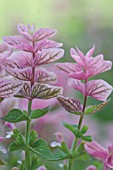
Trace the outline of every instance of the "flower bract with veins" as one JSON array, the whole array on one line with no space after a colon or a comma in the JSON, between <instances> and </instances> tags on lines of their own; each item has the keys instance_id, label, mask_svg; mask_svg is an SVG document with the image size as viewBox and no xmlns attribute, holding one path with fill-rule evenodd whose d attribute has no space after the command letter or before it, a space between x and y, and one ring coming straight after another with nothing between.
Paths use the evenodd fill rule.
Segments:
<instances>
[{"instance_id":1,"label":"flower bract with veins","mask_svg":"<svg viewBox=\"0 0 113 170\"><path fill-rule=\"evenodd\" d=\"M56 80L56 75L52 72L47 71L43 66L43 65L48 64L57 60L63 57L64 51L64 50L60 48L58 48L62 46L62 44L48 39L56 34L56 29L42 28L35 31L35 27L34 25L30 26L30 25L26 26L22 24L18 24L18 31L19 31L21 35L17 36L18 35L5 37L3 39L6 45L11 48L16 49L10 56L3 60L2 61L2 65L5 70L11 75L15 78L21 80L25 82L23 87L21 91L21 94L26 98L34 98L34 91L38 93L39 91L37 90L40 90L42 94L37 95L36 98L42 99L51 98L57 96L57 95L62 93L62 89L60 87L56 87L47 85L49 83L54 83ZM44 98L43 96L44 93Z\"/></svg>"}]
</instances>

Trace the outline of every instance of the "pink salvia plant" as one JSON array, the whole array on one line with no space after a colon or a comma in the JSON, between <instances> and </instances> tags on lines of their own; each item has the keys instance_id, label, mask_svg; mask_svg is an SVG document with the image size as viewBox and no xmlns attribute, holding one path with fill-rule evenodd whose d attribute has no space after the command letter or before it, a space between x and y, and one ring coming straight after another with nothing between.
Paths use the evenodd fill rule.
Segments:
<instances>
[{"instance_id":1,"label":"pink salvia plant","mask_svg":"<svg viewBox=\"0 0 113 170\"><path fill-rule=\"evenodd\" d=\"M78 124L75 129L72 125L64 122L64 126L68 129L75 135L75 139L73 142L71 150L74 153L78 153L77 149L78 139L86 140L86 141L90 142L93 140L88 136L82 136L88 129L88 127L84 126L82 128L82 124L84 116L88 114L94 113L98 111L104 107L108 102L109 101L106 101L108 97L111 93L113 89L113 87L110 85L105 81L100 79L98 80L90 80L88 79L96 75L111 69L112 65L112 63L113 62L104 60L103 55L101 54L95 57L92 57L92 56L94 52L95 48L94 46L92 49L88 51L86 55L84 55L77 47L76 50L72 48L70 51L72 58L77 62L75 63L68 63L70 62L56 64L56 65L59 69L67 74L69 78L68 82L69 86L73 87L76 90L82 93L84 97L84 99L83 106L79 100L71 97L65 97L60 95L59 94L58 99L60 103L64 108L64 109L73 114L79 115L80 117ZM87 101L88 96L104 102L101 104L96 106L92 106L86 107ZM70 158L68 166L67 164L68 170L70 170L71 169L73 160L72 161ZM81 142L80 147L82 144Z\"/></svg>"},{"instance_id":2,"label":"pink salvia plant","mask_svg":"<svg viewBox=\"0 0 113 170\"><path fill-rule=\"evenodd\" d=\"M6 98L13 97L22 98L21 104L26 105L25 110L20 110L16 108L9 111L6 115L1 118L7 127L11 129L11 132L7 132L7 137L0 137L0 142L3 142L5 138L11 138L13 139L10 144L8 149L11 151L21 150L24 155L20 161L19 159L17 167L13 167L13 169L24 170L46 170L45 166L40 166L39 158L52 161L66 160L59 165L65 170L72 170L73 162L75 160L86 160L90 158L87 153L104 163L104 170L113 169L113 145L109 146L107 150L101 146L95 141L94 141L90 135L85 135L88 130L88 126L82 124L84 116L94 113L100 110L110 102L107 100L113 89L113 87L105 81L101 79L95 80L88 80L91 78L106 71L110 70L113 62L104 60L104 58L102 54L93 57L95 46L84 55L78 48L69 50L76 63L70 63L68 62L55 64L62 71L66 73L69 78L68 81L68 85L74 89L82 93L84 100L82 104L80 100L73 97L66 97L62 96L63 88L57 85L50 85L56 83L57 77L55 73L48 71L45 66L63 57L64 53L64 50L60 48L62 44L48 39L55 35L57 31L55 29L43 28L36 30L34 23L32 26L28 25L18 24L19 35L3 37L4 43L0 45L0 67L6 71L6 78L0 78L0 102ZM51 142L51 147L57 147L56 152L51 151L46 141L40 138L35 130L31 129L31 124L33 119L37 119L45 115L44 119L38 119L39 127L44 128L43 124L48 121L49 116L45 114L49 111L49 107L42 108L49 105L50 101L44 105L43 103L36 105L34 110L33 105L33 99L36 103L40 98L41 101L54 98L56 97L65 110L71 113L71 114L79 116L79 121L77 125L73 119L74 124L70 124L66 122L63 122L64 127L73 133L74 137L70 138L72 142L71 149L65 141L64 137L59 130L55 134L58 142ZM87 102L88 96L104 102L101 104L87 107ZM13 123L25 121L26 128L24 132L20 132ZM55 119L58 117L52 116L48 123L60 122L61 119ZM95 170L97 169L94 165L87 167L87 170ZM58 109L58 111L62 111L64 109ZM64 116L59 114L58 114L64 118ZM73 170L77 167L73 167Z\"/></svg>"},{"instance_id":3,"label":"pink salvia plant","mask_svg":"<svg viewBox=\"0 0 113 170\"><path fill-rule=\"evenodd\" d=\"M47 71L42 65L48 64L57 60L64 56L64 50L60 48L63 44L47 39L53 36L58 32L54 29L42 28L35 31L35 25L30 26L30 25L26 26L22 24L18 24L18 30L21 35L17 36L18 35L5 37L3 39L5 44L1 45L1 60L1 66L7 73L11 75L7 80L1 79L0 82L0 98L10 97L14 96L28 99L28 111L23 112L17 109L12 110L5 116L2 119L6 121L5 125L13 129L13 135L16 141L16 145L25 145L26 149L25 149L25 162L23 166L25 170L31 170L32 163L35 170L38 162L36 158L33 164L34 157L31 161L30 155L30 151L28 148L29 145L33 147L33 142L35 145L36 139L37 141L37 135L35 131L30 132L30 127L31 119L35 119L42 116L46 114L48 110L48 108L43 109L31 110L32 104L33 99L48 99L53 98L62 93L63 89L61 87L57 86L48 85L47 83L56 83L57 76L52 72ZM20 132L9 123L14 123L19 122L24 120L27 122L26 127L26 137L24 138ZM46 142L42 139L38 139L40 142L38 143L42 145L45 144L46 148L52 157L48 159L61 159L54 156L48 149ZM37 154L39 153L36 151L31 151ZM10 148L12 151L13 142ZM30 113L34 111L33 115ZM16 137L18 135L21 137Z\"/></svg>"}]
</instances>

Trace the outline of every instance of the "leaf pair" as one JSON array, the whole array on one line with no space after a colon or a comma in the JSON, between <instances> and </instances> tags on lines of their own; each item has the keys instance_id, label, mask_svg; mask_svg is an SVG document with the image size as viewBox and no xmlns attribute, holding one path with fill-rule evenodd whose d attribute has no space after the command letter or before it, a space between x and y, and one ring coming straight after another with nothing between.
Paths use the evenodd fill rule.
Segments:
<instances>
[{"instance_id":1,"label":"leaf pair","mask_svg":"<svg viewBox=\"0 0 113 170\"><path fill-rule=\"evenodd\" d=\"M2 119L6 121L11 123L15 123L28 120L31 119L36 119L43 116L48 113L49 107L42 109L40 109L32 110L30 115L29 118L26 111L22 111L18 109L14 109L10 111L9 112L6 116L2 117Z\"/></svg>"},{"instance_id":2,"label":"leaf pair","mask_svg":"<svg viewBox=\"0 0 113 170\"><path fill-rule=\"evenodd\" d=\"M77 125L67 124L69 123L63 122L63 125L75 135L76 137L88 142L91 142L92 140L91 136L86 136L82 135L85 134L87 132L88 128L87 126L83 126L82 130L79 130Z\"/></svg>"},{"instance_id":3,"label":"leaf pair","mask_svg":"<svg viewBox=\"0 0 113 170\"><path fill-rule=\"evenodd\" d=\"M31 87L30 83L25 83L23 87L20 92L22 96L23 96L30 99L38 98L39 99L48 99L58 96L60 94L62 94L63 89L61 87L48 85L47 84L43 84L35 83L33 87L31 89Z\"/></svg>"},{"instance_id":4,"label":"leaf pair","mask_svg":"<svg viewBox=\"0 0 113 170\"><path fill-rule=\"evenodd\" d=\"M65 97L60 95L60 96L57 97L60 103L64 108L64 109L73 114L79 115L82 114L83 107L80 101L74 98L69 97ZM111 100L108 100L98 105L95 105L86 107L85 111L84 112L85 115L90 114L92 114L99 111L105 107L109 102Z\"/></svg>"}]
</instances>

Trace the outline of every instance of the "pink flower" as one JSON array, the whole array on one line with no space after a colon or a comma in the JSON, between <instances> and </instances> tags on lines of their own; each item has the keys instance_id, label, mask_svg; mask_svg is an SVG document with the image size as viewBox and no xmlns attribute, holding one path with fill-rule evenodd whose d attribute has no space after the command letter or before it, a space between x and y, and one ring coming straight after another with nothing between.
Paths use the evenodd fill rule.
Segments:
<instances>
[{"instance_id":1,"label":"pink flower","mask_svg":"<svg viewBox=\"0 0 113 170\"><path fill-rule=\"evenodd\" d=\"M45 166L41 166L36 170L46 170Z\"/></svg>"},{"instance_id":2,"label":"pink flower","mask_svg":"<svg viewBox=\"0 0 113 170\"><path fill-rule=\"evenodd\" d=\"M98 159L103 162L105 170L109 170L107 169L109 168L113 169L113 145L109 146L108 149L103 148L102 146L95 141L88 143L85 144L85 149L89 154L97 159Z\"/></svg>"},{"instance_id":3,"label":"pink flower","mask_svg":"<svg viewBox=\"0 0 113 170\"><path fill-rule=\"evenodd\" d=\"M6 126L12 130L15 129L15 125L13 123L5 122L5 126Z\"/></svg>"},{"instance_id":4,"label":"pink flower","mask_svg":"<svg viewBox=\"0 0 113 170\"><path fill-rule=\"evenodd\" d=\"M52 135L55 135L59 143L62 143L63 139L63 134L61 132L57 132Z\"/></svg>"},{"instance_id":5,"label":"pink flower","mask_svg":"<svg viewBox=\"0 0 113 170\"><path fill-rule=\"evenodd\" d=\"M0 136L0 142L4 141L5 139L5 138Z\"/></svg>"},{"instance_id":6,"label":"pink flower","mask_svg":"<svg viewBox=\"0 0 113 170\"><path fill-rule=\"evenodd\" d=\"M85 170L97 170L95 166L91 166L87 167L87 169Z\"/></svg>"},{"instance_id":7,"label":"pink flower","mask_svg":"<svg viewBox=\"0 0 113 170\"><path fill-rule=\"evenodd\" d=\"M77 62L76 64L72 63L61 63L57 64L57 67L61 70L69 74L68 75L68 76L74 78L74 79L83 80L87 81L89 78L106 71L111 69L112 65L112 63L113 62L104 60L103 55L101 54L93 58L92 56L94 52L95 48L94 46L92 49L88 51L86 55L84 55L77 47L76 50L78 51L76 51L72 48L70 51L72 58Z\"/></svg>"}]
</instances>

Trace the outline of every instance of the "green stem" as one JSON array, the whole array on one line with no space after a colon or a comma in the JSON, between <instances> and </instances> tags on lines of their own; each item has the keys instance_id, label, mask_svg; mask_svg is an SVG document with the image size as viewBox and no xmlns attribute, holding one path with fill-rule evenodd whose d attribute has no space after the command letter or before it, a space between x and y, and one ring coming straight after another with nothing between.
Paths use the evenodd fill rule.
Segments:
<instances>
[{"instance_id":1,"label":"green stem","mask_svg":"<svg viewBox=\"0 0 113 170\"><path fill-rule=\"evenodd\" d=\"M27 149L26 148L25 155L25 170L30 170L30 162L31 164L30 157L30 151ZM26 131L26 144L29 145L30 129L30 125L31 121L29 120L27 120ZM29 100L28 105L28 116L29 116L31 112L32 100Z\"/></svg>"},{"instance_id":2,"label":"green stem","mask_svg":"<svg viewBox=\"0 0 113 170\"><path fill-rule=\"evenodd\" d=\"M78 126L79 131L81 128L84 116L84 113L86 105L87 100L87 96L84 96L84 103L82 113L80 116L80 117L79 121ZM73 142L71 150L73 154L75 152L76 146L78 142L78 138L75 138L74 142ZM73 160L75 159L70 159L69 162L68 166L68 170L71 170L72 168Z\"/></svg>"}]
</instances>

